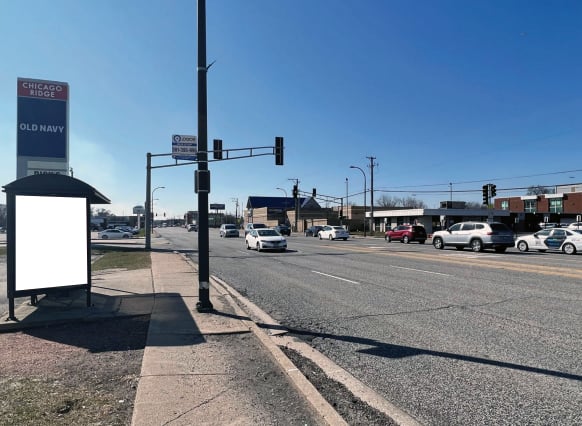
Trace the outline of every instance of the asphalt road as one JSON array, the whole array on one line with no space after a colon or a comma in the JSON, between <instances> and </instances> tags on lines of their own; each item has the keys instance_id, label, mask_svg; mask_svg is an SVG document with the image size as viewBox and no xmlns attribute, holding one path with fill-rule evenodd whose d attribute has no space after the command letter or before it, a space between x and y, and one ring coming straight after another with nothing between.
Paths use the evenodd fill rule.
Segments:
<instances>
[{"instance_id":1,"label":"asphalt road","mask_svg":"<svg viewBox=\"0 0 582 426\"><path fill-rule=\"evenodd\" d=\"M245 250L243 238L219 239L217 230L210 230L210 273L226 281L272 316L357 377L423 423L431 425L504 424L582 424L582 255L570 256L558 253L520 253L512 249L506 253L436 250L430 245L387 243L379 239L359 239L329 242L294 234L288 239L289 251L285 253L259 253ZM197 233L188 233L179 227L159 230L179 249L197 250Z\"/></svg>"}]
</instances>

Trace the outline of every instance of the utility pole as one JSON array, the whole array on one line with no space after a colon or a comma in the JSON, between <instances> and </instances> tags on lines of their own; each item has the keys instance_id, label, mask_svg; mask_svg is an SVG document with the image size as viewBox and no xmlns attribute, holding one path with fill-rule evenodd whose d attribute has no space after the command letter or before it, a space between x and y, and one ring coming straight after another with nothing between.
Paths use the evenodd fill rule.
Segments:
<instances>
[{"instance_id":1,"label":"utility pole","mask_svg":"<svg viewBox=\"0 0 582 426\"><path fill-rule=\"evenodd\" d=\"M295 205L295 232L298 232L298 221L300 208L299 189L299 179L295 178L289 178L288 180L295 182L294 187L293 194Z\"/></svg>"},{"instance_id":2,"label":"utility pole","mask_svg":"<svg viewBox=\"0 0 582 426\"><path fill-rule=\"evenodd\" d=\"M235 202L235 224L237 225L237 229L239 225L238 222L238 212L239 202L238 198L230 198L232 199L230 200Z\"/></svg>"},{"instance_id":3,"label":"utility pole","mask_svg":"<svg viewBox=\"0 0 582 426\"><path fill-rule=\"evenodd\" d=\"M206 64L206 0L198 0L198 14L197 18L198 28L198 61L197 65L198 85L198 171L200 175L208 173L208 165L207 116L207 74L208 68ZM199 283L199 300L196 306L199 312L210 312L214 309L209 297L210 286L209 281L209 262L208 193L210 188L201 188L198 193L198 206L199 218L198 229L199 269L198 273Z\"/></svg>"},{"instance_id":4,"label":"utility pole","mask_svg":"<svg viewBox=\"0 0 582 426\"><path fill-rule=\"evenodd\" d=\"M348 198L348 183L349 181L347 177L345 178L346 188L346 222L349 218L349 214L348 212L349 207Z\"/></svg>"},{"instance_id":5,"label":"utility pole","mask_svg":"<svg viewBox=\"0 0 582 426\"><path fill-rule=\"evenodd\" d=\"M371 156L369 157L365 157L370 160L370 164L369 166L371 174L371 187L370 191L371 197L371 219L370 232L374 232L375 223L374 218L374 167L379 165L373 161L377 158L375 157Z\"/></svg>"}]
</instances>

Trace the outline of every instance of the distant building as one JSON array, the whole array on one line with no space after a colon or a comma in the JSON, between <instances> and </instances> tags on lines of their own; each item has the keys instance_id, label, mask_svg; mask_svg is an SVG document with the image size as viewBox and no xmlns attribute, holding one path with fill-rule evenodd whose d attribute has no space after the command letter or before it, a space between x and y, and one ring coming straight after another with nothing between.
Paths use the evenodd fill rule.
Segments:
<instances>
[{"instance_id":1,"label":"distant building","mask_svg":"<svg viewBox=\"0 0 582 426\"><path fill-rule=\"evenodd\" d=\"M511 225L510 213L504 210L483 208L465 208L465 202L454 201L452 202L441 202L441 208L432 209L424 208L409 209L405 208L391 209L384 209L380 207L376 207L374 211L374 223L373 230L383 232L396 226L406 224L418 224L424 226L428 234L430 234L437 230L443 229L448 227L455 223L465 221L487 221L490 219ZM367 218L371 218L371 212L366 213Z\"/></svg>"},{"instance_id":2,"label":"distant building","mask_svg":"<svg viewBox=\"0 0 582 426\"><path fill-rule=\"evenodd\" d=\"M494 200L495 208L509 213L517 231L534 231L538 229L540 223L548 222L561 224L565 224L577 221L582 215L582 184L568 184L566 185L556 185L554 193L549 194L531 195L527 195L512 197L499 197Z\"/></svg>"}]
</instances>

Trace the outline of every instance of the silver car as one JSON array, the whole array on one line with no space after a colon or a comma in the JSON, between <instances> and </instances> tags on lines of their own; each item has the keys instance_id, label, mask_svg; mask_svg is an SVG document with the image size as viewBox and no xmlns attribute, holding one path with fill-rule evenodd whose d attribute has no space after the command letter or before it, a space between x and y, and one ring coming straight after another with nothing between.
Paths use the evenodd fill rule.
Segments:
<instances>
[{"instance_id":1,"label":"silver car","mask_svg":"<svg viewBox=\"0 0 582 426\"><path fill-rule=\"evenodd\" d=\"M496 252L501 253L505 252L507 248L513 247L515 243L513 231L505 224L498 222L461 222L453 225L446 230L438 231L433 234L433 246L438 249L443 249L447 246L453 246L462 251L465 247L469 247L475 252L480 252L484 249L493 248Z\"/></svg>"},{"instance_id":2,"label":"silver car","mask_svg":"<svg viewBox=\"0 0 582 426\"><path fill-rule=\"evenodd\" d=\"M239 237L239 232L235 224L222 224L219 231L221 239L223 236L224 238L231 237Z\"/></svg>"}]
</instances>

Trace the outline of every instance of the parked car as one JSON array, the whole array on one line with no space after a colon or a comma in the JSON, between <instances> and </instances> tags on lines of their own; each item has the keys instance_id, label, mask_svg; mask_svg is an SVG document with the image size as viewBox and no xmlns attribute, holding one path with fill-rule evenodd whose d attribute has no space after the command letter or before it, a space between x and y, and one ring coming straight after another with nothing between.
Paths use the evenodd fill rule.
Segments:
<instances>
[{"instance_id":1,"label":"parked car","mask_svg":"<svg viewBox=\"0 0 582 426\"><path fill-rule=\"evenodd\" d=\"M131 232L123 231L119 229L107 229L98 233L98 237L101 239L126 239L131 238L132 234Z\"/></svg>"},{"instance_id":2,"label":"parked car","mask_svg":"<svg viewBox=\"0 0 582 426\"><path fill-rule=\"evenodd\" d=\"M228 237L239 237L239 231L236 226L237 225L231 224L222 224L219 231L221 239L223 237L227 238Z\"/></svg>"},{"instance_id":3,"label":"parked car","mask_svg":"<svg viewBox=\"0 0 582 426\"><path fill-rule=\"evenodd\" d=\"M513 231L505 224L498 222L486 223L488 222L460 222L453 225L446 230L438 231L433 234L433 246L438 249L443 249L447 246L453 246L460 250L469 247L475 252L480 252L484 249L492 248L499 253L505 252L507 248L513 247L515 243Z\"/></svg>"},{"instance_id":4,"label":"parked car","mask_svg":"<svg viewBox=\"0 0 582 426\"><path fill-rule=\"evenodd\" d=\"M273 229L263 228L257 229L250 229L245 237L245 241L247 250L254 249L258 251L267 250L272 250L285 251L287 248L287 242L284 236L283 236Z\"/></svg>"},{"instance_id":5,"label":"parked car","mask_svg":"<svg viewBox=\"0 0 582 426\"><path fill-rule=\"evenodd\" d=\"M319 240L323 239L327 239L331 240L340 239L346 240L349 238L349 234L347 230L341 226L333 226L325 225L318 233Z\"/></svg>"},{"instance_id":6,"label":"parked car","mask_svg":"<svg viewBox=\"0 0 582 426\"><path fill-rule=\"evenodd\" d=\"M427 234L425 229L423 226L415 225L400 225L390 230L386 231L385 236L386 242L396 241L400 241L406 244L410 242L415 241L419 242L420 244L424 244L427 238Z\"/></svg>"},{"instance_id":7,"label":"parked car","mask_svg":"<svg viewBox=\"0 0 582 426\"><path fill-rule=\"evenodd\" d=\"M139 230L134 230L136 229L129 226L125 226L121 225L122 226L115 226L114 230L115 229L118 229L124 232L128 232L132 235L138 234Z\"/></svg>"},{"instance_id":8,"label":"parked car","mask_svg":"<svg viewBox=\"0 0 582 426\"><path fill-rule=\"evenodd\" d=\"M197 232L198 230L198 228L196 224L188 224L186 227L187 231L190 232L194 231Z\"/></svg>"},{"instance_id":9,"label":"parked car","mask_svg":"<svg viewBox=\"0 0 582 426\"><path fill-rule=\"evenodd\" d=\"M291 228L288 226L284 224L280 224L274 227L274 229L282 235L290 236L291 234Z\"/></svg>"},{"instance_id":10,"label":"parked car","mask_svg":"<svg viewBox=\"0 0 582 426\"><path fill-rule=\"evenodd\" d=\"M308 227L305 231L305 236L308 237L308 236L317 237L319 232L319 231L323 229L323 226L310 226L312 227Z\"/></svg>"},{"instance_id":11,"label":"parked car","mask_svg":"<svg viewBox=\"0 0 582 426\"><path fill-rule=\"evenodd\" d=\"M567 228L569 229L578 230L582 230L582 222L572 222L574 223L570 223Z\"/></svg>"},{"instance_id":12,"label":"parked car","mask_svg":"<svg viewBox=\"0 0 582 426\"><path fill-rule=\"evenodd\" d=\"M558 231L563 234L563 230L558 228L546 228L548 229L543 229L535 233L528 235L519 236L516 241L515 246L519 251L524 252L528 251L529 249L533 249L537 250L541 252L545 252L548 248L545 243L546 238Z\"/></svg>"},{"instance_id":13,"label":"parked car","mask_svg":"<svg viewBox=\"0 0 582 426\"><path fill-rule=\"evenodd\" d=\"M268 228L265 224L261 223L247 223L245 227L245 236L247 235L250 230L257 229L264 229Z\"/></svg>"},{"instance_id":14,"label":"parked car","mask_svg":"<svg viewBox=\"0 0 582 426\"><path fill-rule=\"evenodd\" d=\"M548 249L558 250L567 254L575 254L582 249L582 231L571 230L567 229L557 229L551 234L553 235L547 237L544 242Z\"/></svg>"}]
</instances>

